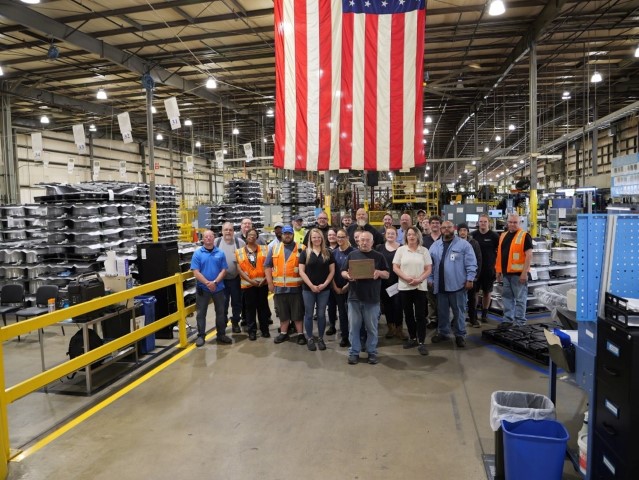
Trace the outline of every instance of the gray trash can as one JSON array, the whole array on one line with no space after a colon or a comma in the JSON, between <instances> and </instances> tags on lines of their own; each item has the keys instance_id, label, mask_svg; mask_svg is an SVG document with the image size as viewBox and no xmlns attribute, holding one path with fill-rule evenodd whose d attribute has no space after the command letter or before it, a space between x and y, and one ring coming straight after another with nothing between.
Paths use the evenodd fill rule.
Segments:
<instances>
[{"instance_id":1,"label":"gray trash can","mask_svg":"<svg viewBox=\"0 0 639 480\"><path fill-rule=\"evenodd\" d=\"M547 397L536 393L512 391L494 391L491 396L490 417L490 424L492 429L495 433L494 444L495 442L495 473L494 480L505 480L504 465L503 432L501 426L501 421L515 422L523 420L555 420L556 416L554 403Z\"/></svg>"}]
</instances>

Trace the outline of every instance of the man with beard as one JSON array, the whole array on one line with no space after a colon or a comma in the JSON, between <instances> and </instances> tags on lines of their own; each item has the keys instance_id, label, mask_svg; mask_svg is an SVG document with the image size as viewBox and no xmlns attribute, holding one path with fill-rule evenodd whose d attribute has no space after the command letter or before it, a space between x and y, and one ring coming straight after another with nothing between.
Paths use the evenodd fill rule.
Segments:
<instances>
[{"instance_id":1,"label":"man with beard","mask_svg":"<svg viewBox=\"0 0 639 480\"><path fill-rule=\"evenodd\" d=\"M465 314L467 298L467 291L472 290L477 271L477 261L470 243L460 238L455 236L453 223L449 221L444 221L441 227L442 237L434 243L429 250L432 258L433 266L432 272L428 279L428 289L437 295L438 310L437 315L438 321L437 332L431 339L432 343L438 343L450 340L451 327L450 314L451 309L453 316L453 330L457 347L465 347L466 328L465 323Z\"/></svg>"},{"instance_id":2,"label":"man with beard","mask_svg":"<svg viewBox=\"0 0 639 480\"><path fill-rule=\"evenodd\" d=\"M352 218L351 214L347 212L341 217L341 224L344 229L348 231L348 228L351 226L352 222Z\"/></svg>"},{"instance_id":3,"label":"man with beard","mask_svg":"<svg viewBox=\"0 0 639 480\"><path fill-rule=\"evenodd\" d=\"M368 231L362 231L359 236L359 249L351 252L346 259L343 265L342 277L349 281L348 298L349 338L351 345L349 352L348 363L353 365L358 363L361 349L361 342L360 338L362 325L364 325L367 333L366 348L369 364L377 364L378 321L380 316L380 298L381 280L389 278L390 272L386 260L382 254L372 249L373 245L373 234ZM350 263L359 260L374 260L374 269L372 278L356 279L351 276Z\"/></svg>"},{"instance_id":4,"label":"man with beard","mask_svg":"<svg viewBox=\"0 0 639 480\"><path fill-rule=\"evenodd\" d=\"M240 318L242 311L242 302L241 279L239 275L235 254L235 250L244 247L245 243L242 239L234 236L233 224L229 222L225 222L222 227L222 237L215 238L215 246L221 250L225 255L228 267L224 279L224 309L225 315L228 319L229 305L231 306L232 333L241 333L240 322Z\"/></svg>"},{"instance_id":5,"label":"man with beard","mask_svg":"<svg viewBox=\"0 0 639 480\"><path fill-rule=\"evenodd\" d=\"M347 231L349 235L351 244L353 245L357 245L355 240L354 233L356 230L361 231L366 231L372 234L373 240L373 244L372 248L385 242L383 235L371 225L368 222L368 214L365 209L361 208L356 211L356 223L350 226Z\"/></svg>"},{"instance_id":6,"label":"man with beard","mask_svg":"<svg viewBox=\"0 0 639 480\"><path fill-rule=\"evenodd\" d=\"M274 305L280 319L280 334L275 338L274 343L279 344L289 339L288 331L290 322L293 321L298 334L297 341L298 345L306 345L306 340L302 328L302 321L304 314L302 295L302 279L299 274L299 256L302 248L293 239L294 229L289 225L282 227L282 241L273 250L268 252L264 266L267 281L270 292L274 293Z\"/></svg>"},{"instance_id":7,"label":"man with beard","mask_svg":"<svg viewBox=\"0 0 639 480\"><path fill-rule=\"evenodd\" d=\"M217 343L222 344L229 344L233 341L225 335L227 319L224 313L224 277L228 267L224 253L214 245L215 238L212 231L208 230L203 233L203 245L194 252L191 263L191 268L197 281L196 290L196 315L198 335L196 341L196 347L203 347L206 330L206 319L209 302L213 300L215 311L215 317L217 336Z\"/></svg>"},{"instance_id":8,"label":"man with beard","mask_svg":"<svg viewBox=\"0 0 639 480\"><path fill-rule=\"evenodd\" d=\"M301 215L295 215L291 223L294 230L294 234L293 241L299 245L303 245L303 241L306 235L307 231L303 227L303 223L304 219Z\"/></svg>"},{"instance_id":9,"label":"man with beard","mask_svg":"<svg viewBox=\"0 0 639 480\"><path fill-rule=\"evenodd\" d=\"M316 222L315 228L321 231L323 235L325 240L325 244L327 245L329 244L328 239L328 231L330 227L328 220L328 214L322 210L317 217ZM309 240L310 228L304 237L303 242L304 247L308 247L308 242Z\"/></svg>"},{"instance_id":10,"label":"man with beard","mask_svg":"<svg viewBox=\"0 0 639 480\"><path fill-rule=\"evenodd\" d=\"M490 219L488 215L484 213L480 215L478 224L480 228L472 233L473 238L479 243L482 255L482 263L478 281L475 286L475 291L477 295L481 289L482 295L480 296L482 308L481 322L487 323L487 312L490 306L491 300L491 294L496 277L495 265L497 256L497 250L499 243L499 235L490 228Z\"/></svg>"}]
</instances>

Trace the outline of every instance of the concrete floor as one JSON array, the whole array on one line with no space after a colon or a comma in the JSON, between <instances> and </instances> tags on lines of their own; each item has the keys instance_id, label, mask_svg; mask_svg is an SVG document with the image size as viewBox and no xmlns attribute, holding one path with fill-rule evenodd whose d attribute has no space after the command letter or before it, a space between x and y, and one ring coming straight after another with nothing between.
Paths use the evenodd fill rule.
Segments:
<instances>
[{"instance_id":1,"label":"concrete floor","mask_svg":"<svg viewBox=\"0 0 639 480\"><path fill-rule=\"evenodd\" d=\"M482 456L494 453L493 433L489 425L490 396L494 390L518 390L547 394L546 368L482 341L481 330L470 328L467 347L459 350L450 343L429 346L430 355L422 358L415 349L403 350L398 340L380 340L380 363L374 366L363 363L353 366L347 364L347 349L339 347L335 337L327 337L327 351L312 352L291 342L275 346L272 338L249 342L246 333L234 335L234 345L218 347L213 340L200 349L193 349L155 375L25 459L10 463L9 479L137 479L144 478L295 479L487 479ZM9 406L11 448L29 446L32 440L112 394L123 383L141 373L139 368L118 383L89 397L37 392ZM40 370L38 339L33 333L20 341L5 344L7 386ZM557 416L572 434L572 447L586 406L584 393L568 381L558 382ZM48 364L63 360L70 333L65 337L53 327L46 334ZM567 461L564 479L579 479ZM481 328L494 328L494 321Z\"/></svg>"}]
</instances>

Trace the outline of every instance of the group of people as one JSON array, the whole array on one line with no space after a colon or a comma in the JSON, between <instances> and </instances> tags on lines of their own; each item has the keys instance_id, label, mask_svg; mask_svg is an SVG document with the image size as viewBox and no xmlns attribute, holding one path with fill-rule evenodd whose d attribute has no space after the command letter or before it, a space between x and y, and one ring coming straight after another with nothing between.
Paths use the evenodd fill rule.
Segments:
<instances>
[{"instance_id":1,"label":"group of people","mask_svg":"<svg viewBox=\"0 0 639 480\"><path fill-rule=\"evenodd\" d=\"M280 321L279 333L274 340L277 345L287 341L297 332L296 342L311 351L327 349L324 336L336 334L339 320L340 346L349 348L348 364L358 364L362 350L367 352L370 365L378 363L378 324L383 310L388 327L386 337L403 339L405 349L416 348L421 355L429 355L426 345L427 329L438 329L431 338L432 344L454 340L458 348L465 346L467 310L471 326L480 327L476 305L481 300L481 321L486 322L494 280L503 281L504 326L524 324L528 274L532 254L532 238L520 228L518 215L508 215L508 229L500 236L490 228L490 219L485 213L480 216L477 230L471 234L467 224L456 225L438 216L427 218L424 211L418 212L416 226L408 212L401 215L399 228L393 227L391 215L385 216L381 231L369 224L366 210L358 209L353 222L339 228L330 227L327 212L319 212L315 226L305 231L301 217L294 218L290 225L276 224L274 228L275 239L266 246L248 218L242 221L240 233L234 235L232 223L223 224L222 237L216 238L211 230L204 233L201 247L194 253L191 267L197 280L197 347L204 344L207 308L211 298L215 307L217 343L232 343L226 332L229 303L232 311L231 324L233 333L240 333L240 313L246 321L249 340L256 340L258 325L262 337L268 338L271 313L268 303L268 293L273 292L275 312Z\"/></svg>"}]
</instances>

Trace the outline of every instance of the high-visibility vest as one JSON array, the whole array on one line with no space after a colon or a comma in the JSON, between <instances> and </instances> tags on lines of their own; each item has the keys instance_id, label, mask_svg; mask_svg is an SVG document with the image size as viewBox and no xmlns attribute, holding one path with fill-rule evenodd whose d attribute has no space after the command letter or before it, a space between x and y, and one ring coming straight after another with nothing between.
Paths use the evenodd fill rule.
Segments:
<instances>
[{"instance_id":1,"label":"high-visibility vest","mask_svg":"<svg viewBox=\"0 0 639 480\"><path fill-rule=\"evenodd\" d=\"M285 258L284 243L280 242L274 249L272 255L273 269L272 273L273 277L273 285L281 287L298 287L302 285L302 279L299 274L299 261L300 251L297 242L287 261Z\"/></svg>"},{"instance_id":2,"label":"high-visibility vest","mask_svg":"<svg viewBox=\"0 0 639 480\"><path fill-rule=\"evenodd\" d=\"M246 247L234 250L237 263L239 269L247 275L250 279L262 281L265 277L264 268L264 264L268 250L267 246L257 245L255 264L255 268L251 263L248 258ZM253 285L241 276L241 288L245 289L253 287Z\"/></svg>"},{"instance_id":3,"label":"high-visibility vest","mask_svg":"<svg viewBox=\"0 0 639 480\"><path fill-rule=\"evenodd\" d=\"M502 272L502 243L508 232L503 232L500 237L497 253L497 258L495 267L497 273L522 273L524 269L525 261L525 257L524 244L526 233L524 230L519 229L515 234L510 245L508 255L507 272Z\"/></svg>"}]
</instances>

